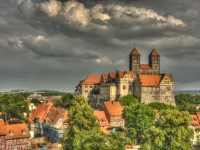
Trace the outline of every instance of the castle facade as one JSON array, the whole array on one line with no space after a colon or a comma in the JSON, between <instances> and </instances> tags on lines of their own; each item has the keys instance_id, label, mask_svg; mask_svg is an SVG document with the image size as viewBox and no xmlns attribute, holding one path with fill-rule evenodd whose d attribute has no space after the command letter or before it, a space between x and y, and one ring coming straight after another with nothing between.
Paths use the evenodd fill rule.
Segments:
<instances>
[{"instance_id":1,"label":"castle facade","mask_svg":"<svg viewBox=\"0 0 200 150\"><path fill-rule=\"evenodd\" d=\"M91 74L84 80L80 81L76 87L75 94L81 94L87 98L92 105L100 105L99 101L111 101L118 100L124 96L129 94L133 95L139 99L143 103L159 102L175 106L174 93L174 84L173 79L171 74L160 74L160 56L154 48L149 55L149 59L148 64L140 64L140 54L136 48L134 47L129 56L129 71L118 71L101 74ZM93 91L94 87L99 88L99 94L94 96ZM93 104L98 102L99 104Z\"/></svg>"}]
</instances>

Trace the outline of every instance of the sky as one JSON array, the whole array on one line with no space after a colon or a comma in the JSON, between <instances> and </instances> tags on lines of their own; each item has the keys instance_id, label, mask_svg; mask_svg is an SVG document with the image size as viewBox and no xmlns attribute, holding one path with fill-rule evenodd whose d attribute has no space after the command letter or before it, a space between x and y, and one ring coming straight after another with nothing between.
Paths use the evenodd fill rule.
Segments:
<instances>
[{"instance_id":1,"label":"sky","mask_svg":"<svg viewBox=\"0 0 200 150\"><path fill-rule=\"evenodd\" d=\"M125 71L129 69L128 57L135 44L135 46L141 55L141 63L144 64L148 63L148 56L154 47L160 55L161 63L161 73L171 73L174 80L175 90L200 90L200 18L200 0L105 0L37 0L0 0L0 91L7 91L16 89L33 90L56 90L69 92L73 92L79 81L85 79L90 73L95 74L99 74L111 72L118 70Z\"/></svg>"}]
</instances>

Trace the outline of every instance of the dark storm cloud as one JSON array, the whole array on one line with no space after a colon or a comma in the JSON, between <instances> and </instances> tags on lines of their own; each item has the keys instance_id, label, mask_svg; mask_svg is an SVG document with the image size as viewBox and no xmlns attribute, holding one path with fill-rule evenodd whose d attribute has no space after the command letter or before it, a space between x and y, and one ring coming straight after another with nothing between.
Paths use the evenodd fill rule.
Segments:
<instances>
[{"instance_id":1,"label":"dark storm cloud","mask_svg":"<svg viewBox=\"0 0 200 150\"><path fill-rule=\"evenodd\" d=\"M175 88L179 88L187 83L191 86L195 81L200 83L199 79L200 71L195 68L200 68L199 58L200 46L199 26L200 22L198 18L200 14L199 9L200 4L198 0L187 1L187 0L168 1L152 0L126 0L122 1L116 0L86 0L70 1L62 0L58 1L52 0L8 0L2 2L0 6L0 41L1 61L0 66L2 79L0 83L5 85L5 89L10 89L23 87L27 89L57 89L67 91L73 91L75 85L90 73L104 73L116 70L128 70L128 56L134 45L134 43L141 54L141 59L142 63L147 63L147 57L154 45L161 56L161 70L172 74L175 81ZM195 83L195 88L198 88Z\"/></svg>"}]
</instances>

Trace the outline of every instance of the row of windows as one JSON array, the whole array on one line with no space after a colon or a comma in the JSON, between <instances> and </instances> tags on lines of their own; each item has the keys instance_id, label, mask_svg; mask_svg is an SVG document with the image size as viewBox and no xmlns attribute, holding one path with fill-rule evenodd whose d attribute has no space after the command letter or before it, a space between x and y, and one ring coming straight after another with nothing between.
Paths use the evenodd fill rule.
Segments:
<instances>
[{"instance_id":1,"label":"row of windows","mask_svg":"<svg viewBox=\"0 0 200 150\"><path fill-rule=\"evenodd\" d=\"M7 140L8 143L13 143L14 141L14 143L18 140L15 139L10 139L12 140ZM27 138L24 138L22 139L19 140L21 142L27 142Z\"/></svg>"},{"instance_id":2,"label":"row of windows","mask_svg":"<svg viewBox=\"0 0 200 150\"><path fill-rule=\"evenodd\" d=\"M85 85L85 88L89 88L88 87L92 88L97 87L95 86L89 85L91 86Z\"/></svg>"},{"instance_id":3,"label":"row of windows","mask_svg":"<svg viewBox=\"0 0 200 150\"><path fill-rule=\"evenodd\" d=\"M100 89L108 89L110 87L108 86L102 86L104 87L100 87ZM125 85L123 85L123 89L126 89L127 86ZM132 89L132 85L129 85L129 89Z\"/></svg>"}]
</instances>

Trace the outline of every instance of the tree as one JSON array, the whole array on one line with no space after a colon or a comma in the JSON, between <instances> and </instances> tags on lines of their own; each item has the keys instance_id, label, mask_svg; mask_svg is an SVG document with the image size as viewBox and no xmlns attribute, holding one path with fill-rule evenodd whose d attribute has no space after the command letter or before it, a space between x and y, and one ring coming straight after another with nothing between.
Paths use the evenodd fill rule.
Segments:
<instances>
[{"instance_id":1,"label":"tree","mask_svg":"<svg viewBox=\"0 0 200 150\"><path fill-rule=\"evenodd\" d=\"M159 119L155 124L145 131L145 134L149 141L149 148L147 149L154 150L174 150L178 149L183 150L188 150L192 148L192 143L191 139L193 138L193 130L189 127L191 118L188 112L180 112L176 110L162 110L159 115Z\"/></svg>"},{"instance_id":2,"label":"tree","mask_svg":"<svg viewBox=\"0 0 200 150\"><path fill-rule=\"evenodd\" d=\"M34 98L30 101L36 106L37 106L42 103L38 100L39 99Z\"/></svg>"},{"instance_id":3,"label":"tree","mask_svg":"<svg viewBox=\"0 0 200 150\"><path fill-rule=\"evenodd\" d=\"M138 104L138 99L136 98L132 95L126 95L128 96L123 96L119 101L122 106L130 106L132 104Z\"/></svg>"},{"instance_id":4,"label":"tree","mask_svg":"<svg viewBox=\"0 0 200 150\"><path fill-rule=\"evenodd\" d=\"M93 133L97 133L101 130L100 129L99 123L96 122L97 118L94 114L93 110L89 105L87 100L81 95L76 95L71 102L70 107L68 111L68 114L69 118L67 122L68 122L69 126L65 132L63 138L63 145L64 149L71 150L81 150L81 144L87 137L89 135Z\"/></svg>"},{"instance_id":5,"label":"tree","mask_svg":"<svg viewBox=\"0 0 200 150\"><path fill-rule=\"evenodd\" d=\"M1 116L4 120L7 125L11 119L17 119L27 121L27 118L25 118L24 113L29 114L29 110L28 103L25 99L21 94L2 94L4 95L0 95L0 112L2 112L2 114Z\"/></svg>"},{"instance_id":6,"label":"tree","mask_svg":"<svg viewBox=\"0 0 200 150\"><path fill-rule=\"evenodd\" d=\"M153 103L147 104L154 110L158 110L158 111L170 109L174 109L178 110L178 108L174 106L169 105L164 103L155 102L151 102Z\"/></svg>"},{"instance_id":7,"label":"tree","mask_svg":"<svg viewBox=\"0 0 200 150\"><path fill-rule=\"evenodd\" d=\"M110 134L98 133L93 133L86 138L86 139L82 144L82 149L87 150L125 150L125 146L127 145L131 145L131 143L130 139L125 136L125 133L119 132L111 132Z\"/></svg>"},{"instance_id":8,"label":"tree","mask_svg":"<svg viewBox=\"0 0 200 150\"><path fill-rule=\"evenodd\" d=\"M183 104L178 106L179 110L182 111L187 111L192 115L197 113L197 110L195 106L191 104L187 103L185 103Z\"/></svg>"},{"instance_id":9,"label":"tree","mask_svg":"<svg viewBox=\"0 0 200 150\"><path fill-rule=\"evenodd\" d=\"M74 96L70 93L66 93L59 99L54 101L54 106L60 107L64 108L69 109L70 106Z\"/></svg>"},{"instance_id":10,"label":"tree","mask_svg":"<svg viewBox=\"0 0 200 150\"><path fill-rule=\"evenodd\" d=\"M128 108L128 106L124 108L123 113L123 118L125 118L125 126L126 126L128 130L127 132L127 136L131 138L131 140L135 141L137 144L141 144L145 142L146 139L144 134L144 130L145 130L151 126L155 120L156 113L155 115L155 113L149 105L146 105L142 103L138 103L140 104L131 104Z\"/></svg>"}]
</instances>

